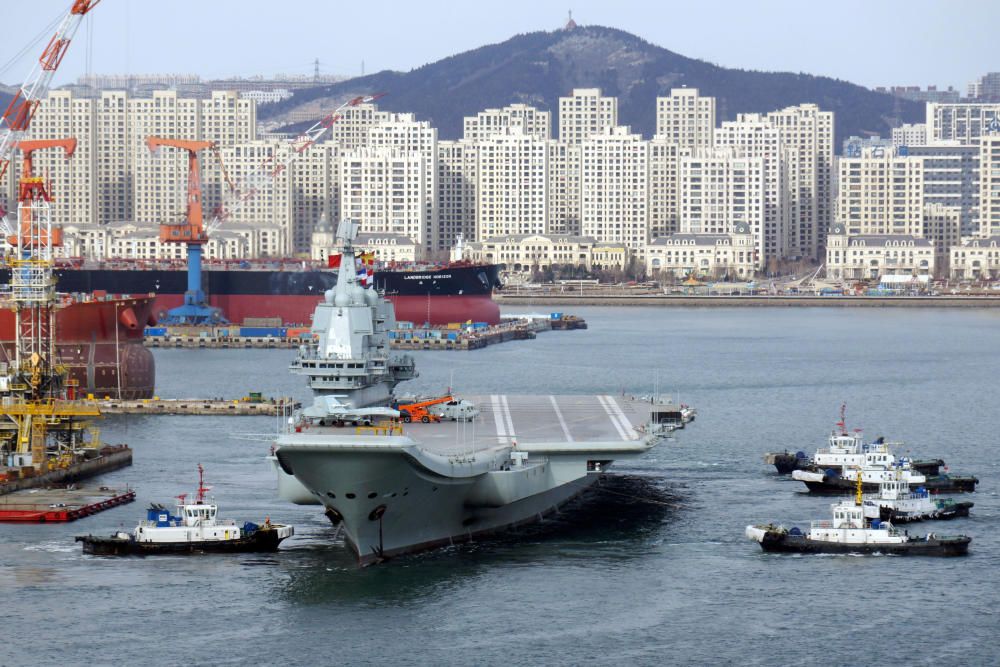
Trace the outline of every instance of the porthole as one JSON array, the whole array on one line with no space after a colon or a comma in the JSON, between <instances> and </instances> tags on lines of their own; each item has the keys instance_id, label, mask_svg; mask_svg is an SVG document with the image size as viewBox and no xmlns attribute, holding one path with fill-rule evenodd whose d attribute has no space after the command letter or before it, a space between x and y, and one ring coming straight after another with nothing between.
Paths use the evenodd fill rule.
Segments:
<instances>
[{"instance_id":1,"label":"porthole","mask_svg":"<svg viewBox=\"0 0 1000 667\"><path fill-rule=\"evenodd\" d=\"M336 498L336 494L334 492L330 491L329 491L325 494L332 499L334 499Z\"/></svg>"},{"instance_id":2,"label":"porthole","mask_svg":"<svg viewBox=\"0 0 1000 667\"><path fill-rule=\"evenodd\" d=\"M368 498L371 499L373 499L377 497L377 492L372 492L368 494Z\"/></svg>"},{"instance_id":3,"label":"porthole","mask_svg":"<svg viewBox=\"0 0 1000 667\"><path fill-rule=\"evenodd\" d=\"M347 499L353 499L357 496L353 493L347 493L346 496Z\"/></svg>"}]
</instances>

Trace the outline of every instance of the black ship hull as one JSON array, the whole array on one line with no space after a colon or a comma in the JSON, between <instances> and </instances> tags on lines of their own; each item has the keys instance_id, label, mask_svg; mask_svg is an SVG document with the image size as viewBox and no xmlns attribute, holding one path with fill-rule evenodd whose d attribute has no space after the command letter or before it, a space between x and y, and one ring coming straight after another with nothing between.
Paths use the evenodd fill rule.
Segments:
<instances>
[{"instance_id":1,"label":"black ship hull","mask_svg":"<svg viewBox=\"0 0 1000 667\"><path fill-rule=\"evenodd\" d=\"M130 538L114 536L104 537L89 535L76 537L76 541L82 543L83 552L88 554L109 556L181 554L220 553L247 553L276 551L281 541L286 538L279 536L278 525L270 528L261 528L255 531L249 536L234 540L203 541L197 542L139 542Z\"/></svg>"}]
</instances>

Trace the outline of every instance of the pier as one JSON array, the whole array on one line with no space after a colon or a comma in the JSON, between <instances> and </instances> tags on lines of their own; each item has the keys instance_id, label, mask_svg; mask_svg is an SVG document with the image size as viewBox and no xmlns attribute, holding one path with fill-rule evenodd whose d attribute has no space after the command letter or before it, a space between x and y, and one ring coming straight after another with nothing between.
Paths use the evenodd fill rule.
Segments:
<instances>
[{"instance_id":1,"label":"pier","mask_svg":"<svg viewBox=\"0 0 1000 667\"><path fill-rule=\"evenodd\" d=\"M560 313L506 317L497 325L482 323L456 323L444 326L418 327L402 322L388 334L391 349L404 350L473 350L508 341L534 339L538 333L555 330L587 329L587 324L581 317ZM144 340L145 347L161 349L295 349L313 339L311 330L305 327L285 328L277 326L259 327L224 326L176 326L147 328ZM157 412L164 414L259 414L259 412L234 410L227 406L206 407L203 413L188 412L192 407L176 408L178 412L168 412L168 405L148 409L139 401L115 401L115 405L100 404L102 411L109 413L132 412L136 413Z\"/></svg>"},{"instance_id":2,"label":"pier","mask_svg":"<svg viewBox=\"0 0 1000 667\"><path fill-rule=\"evenodd\" d=\"M73 521L135 500L135 491L130 489L118 490L107 487L98 488L54 488L22 490L0 497L0 522L31 523L60 523Z\"/></svg>"},{"instance_id":3,"label":"pier","mask_svg":"<svg viewBox=\"0 0 1000 667\"><path fill-rule=\"evenodd\" d=\"M132 465L132 450L126 445L103 446L94 457L74 462L64 467L56 467L50 470L39 471L32 467L7 467L0 474L0 496L23 490L43 488L54 485L71 483Z\"/></svg>"},{"instance_id":4,"label":"pier","mask_svg":"<svg viewBox=\"0 0 1000 667\"><path fill-rule=\"evenodd\" d=\"M553 313L549 315L533 315L505 318L497 325L489 326L484 324L452 325L445 327L423 328L400 328L389 332L390 348L400 350L472 350L509 341L534 339L539 333L555 330L587 329L587 325L584 319L571 315L565 315L561 313Z\"/></svg>"},{"instance_id":5,"label":"pier","mask_svg":"<svg viewBox=\"0 0 1000 667\"><path fill-rule=\"evenodd\" d=\"M135 414L245 416L274 416L284 414L298 408L302 405L288 396L279 398L211 399L188 398L184 399L164 399L158 398L134 400L100 399L87 400L100 409L102 414Z\"/></svg>"}]
</instances>

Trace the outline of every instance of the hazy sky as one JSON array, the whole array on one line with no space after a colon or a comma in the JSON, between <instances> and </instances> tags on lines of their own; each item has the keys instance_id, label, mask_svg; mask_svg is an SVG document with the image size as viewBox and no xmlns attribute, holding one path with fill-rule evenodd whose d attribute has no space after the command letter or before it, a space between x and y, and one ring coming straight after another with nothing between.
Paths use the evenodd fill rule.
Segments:
<instances>
[{"instance_id":1,"label":"hazy sky","mask_svg":"<svg viewBox=\"0 0 1000 667\"><path fill-rule=\"evenodd\" d=\"M729 67L798 71L837 77L865 85L953 85L964 91L966 84L985 71L1000 70L1000 52L992 47L1000 15L1000 3L995 0L836 0L684 1L580 0L554 3L532 0L444 2L429 0L402 2L338 2L334 0L102 0L82 26L55 83L69 82L85 71L89 52L93 73L194 73L206 78L273 73L311 74L313 58L320 58L322 73L358 74L363 60L367 74L383 69L406 70L519 33L553 29L564 24L569 7L578 22L620 28L673 51ZM47 40L53 30L44 29L71 5L69 0L0 1L3 41L0 50L0 82L19 83L30 65L28 57L7 68L7 61L43 31ZM31 50L32 57L41 51L42 43Z\"/></svg>"}]
</instances>

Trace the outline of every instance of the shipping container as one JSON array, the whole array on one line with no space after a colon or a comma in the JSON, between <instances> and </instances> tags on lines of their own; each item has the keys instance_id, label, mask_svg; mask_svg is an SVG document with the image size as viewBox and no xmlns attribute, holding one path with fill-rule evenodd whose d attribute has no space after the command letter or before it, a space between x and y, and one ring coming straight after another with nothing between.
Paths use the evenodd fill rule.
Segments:
<instances>
[{"instance_id":1,"label":"shipping container","mask_svg":"<svg viewBox=\"0 0 1000 667\"><path fill-rule=\"evenodd\" d=\"M563 315L562 313L554 312L550 314L550 318L553 320L558 320L562 319Z\"/></svg>"},{"instance_id":2,"label":"shipping container","mask_svg":"<svg viewBox=\"0 0 1000 667\"><path fill-rule=\"evenodd\" d=\"M144 332L146 336L154 336L158 337L167 335L167 327L147 327Z\"/></svg>"},{"instance_id":3,"label":"shipping container","mask_svg":"<svg viewBox=\"0 0 1000 667\"><path fill-rule=\"evenodd\" d=\"M244 319L243 324L244 327L255 328L275 328L280 327L283 323L281 317L249 317Z\"/></svg>"},{"instance_id":4,"label":"shipping container","mask_svg":"<svg viewBox=\"0 0 1000 667\"><path fill-rule=\"evenodd\" d=\"M240 335L243 337L281 337L281 329L277 327L249 327L245 326L240 328Z\"/></svg>"}]
</instances>

